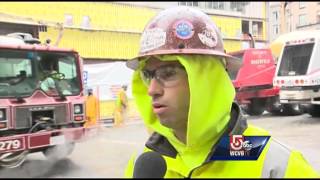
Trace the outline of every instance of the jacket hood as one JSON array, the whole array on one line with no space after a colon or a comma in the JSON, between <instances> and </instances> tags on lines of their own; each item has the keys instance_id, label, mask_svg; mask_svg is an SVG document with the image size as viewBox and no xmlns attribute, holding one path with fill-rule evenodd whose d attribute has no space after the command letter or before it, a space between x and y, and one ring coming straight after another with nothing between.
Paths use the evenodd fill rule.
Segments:
<instances>
[{"instance_id":1,"label":"jacket hood","mask_svg":"<svg viewBox=\"0 0 320 180\"><path fill-rule=\"evenodd\" d=\"M190 101L188 118L187 135L186 144L184 144L175 137L172 130L162 125L152 110L152 101L147 92L147 88L144 84L140 76L139 72L145 64L146 60L142 60L139 66L140 66L134 73L132 83L132 93L135 99L137 107L143 120L147 127L166 137L171 144L175 147L179 154L190 154L190 158L193 153L205 153L200 157L204 158L210 151L212 146L216 143L226 127L229 120L232 103L235 95L235 91L232 83L220 59L211 56L195 55L165 55L157 57L164 61L178 61L185 67L188 77L190 92Z\"/></svg>"}]
</instances>

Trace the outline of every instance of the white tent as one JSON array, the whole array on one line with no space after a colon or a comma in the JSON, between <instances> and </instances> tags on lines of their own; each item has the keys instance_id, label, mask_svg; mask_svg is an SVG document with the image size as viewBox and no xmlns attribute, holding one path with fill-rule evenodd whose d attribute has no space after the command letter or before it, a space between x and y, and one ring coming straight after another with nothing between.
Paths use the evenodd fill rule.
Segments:
<instances>
[{"instance_id":1,"label":"white tent","mask_svg":"<svg viewBox=\"0 0 320 180\"><path fill-rule=\"evenodd\" d=\"M128 98L132 98L131 89L131 81L133 70L126 67L125 62L111 62L109 63L89 64L85 64L84 67L85 78L84 79L86 88L93 88L95 93L97 93L101 101L102 100L111 100L116 98L116 93L122 85L128 85L127 94Z\"/></svg>"}]
</instances>

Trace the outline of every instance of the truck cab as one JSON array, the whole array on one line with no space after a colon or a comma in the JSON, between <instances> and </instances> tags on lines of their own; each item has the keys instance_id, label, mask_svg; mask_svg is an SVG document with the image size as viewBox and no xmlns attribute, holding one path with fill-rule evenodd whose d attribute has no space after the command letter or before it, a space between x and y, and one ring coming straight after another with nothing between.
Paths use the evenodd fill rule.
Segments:
<instances>
[{"instance_id":1,"label":"truck cab","mask_svg":"<svg viewBox=\"0 0 320 180\"><path fill-rule=\"evenodd\" d=\"M292 40L286 42L280 56L273 83L276 86L280 87L280 102L288 104L297 103L307 106L309 109L309 113L313 116L320 116L320 90L320 63L319 59L320 55L320 30L315 30L313 31L302 31L303 36L299 36Z\"/></svg>"},{"instance_id":2,"label":"truck cab","mask_svg":"<svg viewBox=\"0 0 320 180\"><path fill-rule=\"evenodd\" d=\"M269 101L275 102L275 99L278 94L279 90L278 88L274 88L272 85L273 78L276 66L275 65L270 49L262 49L251 48L243 50L234 52L227 53L240 59L242 63L242 65L238 71L232 72L229 73L236 91L236 100L243 108L246 113L250 115L259 115L269 108L266 107L271 103Z\"/></svg>"},{"instance_id":3,"label":"truck cab","mask_svg":"<svg viewBox=\"0 0 320 180\"><path fill-rule=\"evenodd\" d=\"M251 35L249 34L251 38L251 47L249 48L238 51L227 53L230 55L236 57L240 60L242 64L240 68L233 71L229 71L229 75L232 81L236 91L236 95L235 99L240 105L245 112L250 115L261 115L265 110L271 113L275 114L294 115L300 114L303 112L297 104L287 105L282 105L279 101L279 89L277 86L273 86L273 81L274 75L276 68L276 64L273 57L271 50L268 48L254 48L254 42Z\"/></svg>"},{"instance_id":4,"label":"truck cab","mask_svg":"<svg viewBox=\"0 0 320 180\"><path fill-rule=\"evenodd\" d=\"M43 45L35 39L30 38L26 42L23 35L18 33L7 36L0 36L0 167L6 167L10 168L19 166L26 158L27 154L41 151L49 158L58 158L57 155L64 157L71 153L76 142L80 141L85 132L83 125L85 121L85 114L82 73L82 60L79 54L72 49L59 48L48 45ZM62 148L67 150L63 153L55 153Z\"/></svg>"}]
</instances>

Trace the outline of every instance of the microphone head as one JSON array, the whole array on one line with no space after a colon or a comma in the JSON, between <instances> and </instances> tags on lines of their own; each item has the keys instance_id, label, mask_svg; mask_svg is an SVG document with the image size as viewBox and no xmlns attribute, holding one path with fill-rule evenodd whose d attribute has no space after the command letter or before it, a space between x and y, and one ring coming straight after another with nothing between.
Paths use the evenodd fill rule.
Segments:
<instances>
[{"instance_id":1,"label":"microphone head","mask_svg":"<svg viewBox=\"0 0 320 180\"><path fill-rule=\"evenodd\" d=\"M166 172L167 168L166 163L163 157L158 153L153 151L149 151L142 154L138 157L135 163L133 175L134 178L163 178Z\"/></svg>"}]
</instances>

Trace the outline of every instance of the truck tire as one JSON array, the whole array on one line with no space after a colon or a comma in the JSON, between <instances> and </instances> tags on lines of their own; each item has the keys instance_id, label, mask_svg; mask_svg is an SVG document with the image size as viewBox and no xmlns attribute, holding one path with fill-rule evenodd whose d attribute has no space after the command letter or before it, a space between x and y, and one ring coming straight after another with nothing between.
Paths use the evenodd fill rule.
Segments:
<instances>
[{"instance_id":1,"label":"truck tire","mask_svg":"<svg viewBox=\"0 0 320 180\"><path fill-rule=\"evenodd\" d=\"M308 114L309 114L313 117L320 117L320 105L311 105L307 110Z\"/></svg>"},{"instance_id":2,"label":"truck tire","mask_svg":"<svg viewBox=\"0 0 320 180\"><path fill-rule=\"evenodd\" d=\"M0 154L0 167L9 168L15 168L20 166L26 159L26 157L28 153L28 151L24 150L26 151L22 151L14 152L4 153Z\"/></svg>"},{"instance_id":3,"label":"truck tire","mask_svg":"<svg viewBox=\"0 0 320 180\"><path fill-rule=\"evenodd\" d=\"M261 99L256 98L252 99L250 104L248 104L247 108L244 109L244 110L247 114L252 116L255 115L255 116L260 115L265 111L266 100L265 99Z\"/></svg>"},{"instance_id":4,"label":"truck tire","mask_svg":"<svg viewBox=\"0 0 320 180\"><path fill-rule=\"evenodd\" d=\"M280 115L282 110L281 104L280 103L279 96L272 96L274 97L270 97L267 99L266 106L266 110L270 113L274 115Z\"/></svg>"},{"instance_id":5,"label":"truck tire","mask_svg":"<svg viewBox=\"0 0 320 180\"><path fill-rule=\"evenodd\" d=\"M58 160L66 158L69 155L73 152L75 145L75 143L74 142L70 143L64 144L52 146L42 151L44 155L45 155L47 159L52 160Z\"/></svg>"},{"instance_id":6,"label":"truck tire","mask_svg":"<svg viewBox=\"0 0 320 180\"><path fill-rule=\"evenodd\" d=\"M283 104L283 115L291 116L300 115L304 113L304 109L301 105L297 104Z\"/></svg>"},{"instance_id":7,"label":"truck tire","mask_svg":"<svg viewBox=\"0 0 320 180\"><path fill-rule=\"evenodd\" d=\"M281 113L281 109L268 109L270 110L266 110L273 115L280 115Z\"/></svg>"}]
</instances>

